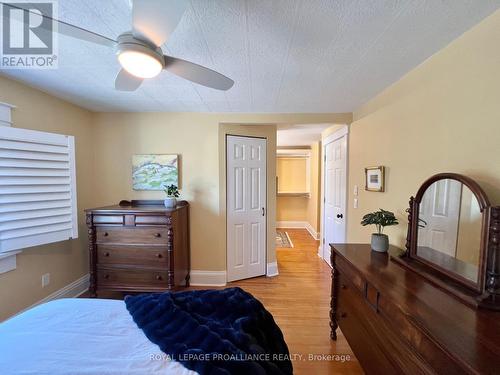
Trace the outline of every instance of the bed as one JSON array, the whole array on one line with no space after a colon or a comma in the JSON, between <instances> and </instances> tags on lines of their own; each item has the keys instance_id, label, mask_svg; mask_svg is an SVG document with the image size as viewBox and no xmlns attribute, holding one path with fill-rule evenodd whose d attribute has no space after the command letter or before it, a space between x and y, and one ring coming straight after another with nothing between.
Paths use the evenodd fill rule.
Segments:
<instances>
[{"instance_id":1,"label":"bed","mask_svg":"<svg viewBox=\"0 0 500 375\"><path fill-rule=\"evenodd\" d=\"M293 370L288 350L281 331L270 314L258 300L240 288L228 288L223 290L201 290L180 292L152 293L126 297L125 301L97 299L61 299L37 306L0 324L0 374L90 374L95 375L118 374L250 374L291 374Z\"/></svg>"},{"instance_id":2,"label":"bed","mask_svg":"<svg viewBox=\"0 0 500 375\"><path fill-rule=\"evenodd\" d=\"M187 369L180 363L169 359L156 345L149 341L133 320L122 300L86 299L61 299L43 304L14 317L0 325L0 374L45 374L49 375L68 374L170 374L189 375L197 373Z\"/></svg>"}]
</instances>

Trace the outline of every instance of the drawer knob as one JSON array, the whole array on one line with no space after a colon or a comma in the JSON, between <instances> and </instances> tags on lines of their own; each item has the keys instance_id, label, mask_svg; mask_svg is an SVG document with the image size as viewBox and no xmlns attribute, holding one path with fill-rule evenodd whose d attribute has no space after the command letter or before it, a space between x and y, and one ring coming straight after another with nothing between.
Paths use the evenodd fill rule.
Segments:
<instances>
[{"instance_id":1,"label":"drawer knob","mask_svg":"<svg viewBox=\"0 0 500 375\"><path fill-rule=\"evenodd\" d=\"M158 275L156 275L156 280L160 280L158 281L162 280L162 276Z\"/></svg>"},{"instance_id":2,"label":"drawer knob","mask_svg":"<svg viewBox=\"0 0 500 375\"><path fill-rule=\"evenodd\" d=\"M104 253L105 257L109 257L110 255L110 253L108 252L106 252Z\"/></svg>"},{"instance_id":3,"label":"drawer knob","mask_svg":"<svg viewBox=\"0 0 500 375\"><path fill-rule=\"evenodd\" d=\"M347 317L347 313L346 312L342 312L340 315L341 318L346 318Z\"/></svg>"},{"instance_id":4,"label":"drawer knob","mask_svg":"<svg viewBox=\"0 0 500 375\"><path fill-rule=\"evenodd\" d=\"M347 289L347 286L344 284L342 284L341 287L343 289Z\"/></svg>"},{"instance_id":5,"label":"drawer knob","mask_svg":"<svg viewBox=\"0 0 500 375\"><path fill-rule=\"evenodd\" d=\"M109 274L105 274L104 277L105 279L109 279Z\"/></svg>"},{"instance_id":6,"label":"drawer knob","mask_svg":"<svg viewBox=\"0 0 500 375\"><path fill-rule=\"evenodd\" d=\"M110 235L109 234L108 232L104 232L104 236L106 237Z\"/></svg>"},{"instance_id":7,"label":"drawer knob","mask_svg":"<svg viewBox=\"0 0 500 375\"><path fill-rule=\"evenodd\" d=\"M157 233L156 232L155 237L160 238L161 237L161 233Z\"/></svg>"},{"instance_id":8,"label":"drawer knob","mask_svg":"<svg viewBox=\"0 0 500 375\"><path fill-rule=\"evenodd\" d=\"M162 258L162 254L160 253L159 252L156 256L158 257L156 258Z\"/></svg>"}]
</instances>

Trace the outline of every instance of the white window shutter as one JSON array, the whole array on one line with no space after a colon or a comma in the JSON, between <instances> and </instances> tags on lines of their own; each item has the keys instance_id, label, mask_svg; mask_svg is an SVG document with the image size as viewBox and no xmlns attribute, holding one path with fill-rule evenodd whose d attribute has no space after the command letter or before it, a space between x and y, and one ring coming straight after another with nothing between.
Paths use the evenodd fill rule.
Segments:
<instances>
[{"instance_id":1,"label":"white window shutter","mask_svg":"<svg viewBox=\"0 0 500 375\"><path fill-rule=\"evenodd\" d=\"M0 127L0 253L16 250L78 237L77 208L74 137L37 131L8 127Z\"/></svg>"}]
</instances>

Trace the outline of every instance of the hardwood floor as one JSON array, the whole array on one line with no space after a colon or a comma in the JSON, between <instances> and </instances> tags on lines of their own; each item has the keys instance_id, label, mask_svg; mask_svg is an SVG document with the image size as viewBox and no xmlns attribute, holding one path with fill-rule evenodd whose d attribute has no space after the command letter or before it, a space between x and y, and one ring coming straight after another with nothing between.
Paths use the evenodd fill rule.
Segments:
<instances>
[{"instance_id":1,"label":"hardwood floor","mask_svg":"<svg viewBox=\"0 0 500 375\"><path fill-rule=\"evenodd\" d=\"M298 360L299 355L293 363L295 374L362 374L363 372L344 336L339 331L337 341L332 341L329 335L330 331L329 322L330 299L331 269L317 254L319 241L314 240L305 229L286 229L295 248L277 248L279 276L270 278L262 277L229 283L228 286L236 285L248 291L258 298L273 315L277 323L283 332L291 354L302 355L302 360ZM350 356L350 360L345 362L325 359L322 355L337 355ZM310 360L310 355L317 355L322 359Z\"/></svg>"},{"instance_id":2,"label":"hardwood floor","mask_svg":"<svg viewBox=\"0 0 500 375\"><path fill-rule=\"evenodd\" d=\"M342 333L338 330L338 340L333 342L330 338L329 316L330 302L331 269L317 254L319 241L314 240L305 229L286 229L295 248L277 248L277 257L279 272L279 276L273 277L261 277L229 283L227 287L238 286L246 290L258 298L273 315L277 323L282 330L290 352L296 358L293 362L294 374L318 375L327 374L364 374L359 364ZM122 294L116 293L100 293L99 298L120 298ZM206 289L199 287L192 287L189 289ZM336 360L335 355L341 356Z\"/></svg>"}]
</instances>

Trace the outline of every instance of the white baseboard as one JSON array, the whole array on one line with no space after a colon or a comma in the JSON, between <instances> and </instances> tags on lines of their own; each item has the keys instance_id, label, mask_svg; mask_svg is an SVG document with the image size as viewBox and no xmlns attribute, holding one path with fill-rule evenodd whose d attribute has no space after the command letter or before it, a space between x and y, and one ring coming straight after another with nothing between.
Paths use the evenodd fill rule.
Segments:
<instances>
[{"instance_id":1,"label":"white baseboard","mask_svg":"<svg viewBox=\"0 0 500 375\"><path fill-rule=\"evenodd\" d=\"M273 261L275 262L267 263L267 269L266 276L269 277L278 276L279 274L278 268L277 261Z\"/></svg>"},{"instance_id":2,"label":"white baseboard","mask_svg":"<svg viewBox=\"0 0 500 375\"><path fill-rule=\"evenodd\" d=\"M17 315L32 308L36 306L50 301L59 299L64 298L75 298L79 296L88 290L89 286L89 273L80 278L42 299L16 314Z\"/></svg>"},{"instance_id":3,"label":"white baseboard","mask_svg":"<svg viewBox=\"0 0 500 375\"><path fill-rule=\"evenodd\" d=\"M332 267L331 262L331 250L329 246L327 246L325 250L326 254L323 255L325 255L324 259L327 264L331 267Z\"/></svg>"},{"instance_id":4,"label":"white baseboard","mask_svg":"<svg viewBox=\"0 0 500 375\"><path fill-rule=\"evenodd\" d=\"M311 235L314 239L319 240L320 234L314 230L314 229L310 223L306 221L280 221L276 222L276 227L279 228L297 228L306 229Z\"/></svg>"},{"instance_id":5,"label":"white baseboard","mask_svg":"<svg viewBox=\"0 0 500 375\"><path fill-rule=\"evenodd\" d=\"M225 286L227 278L226 271L212 271L190 270L190 285L195 286Z\"/></svg>"}]
</instances>

